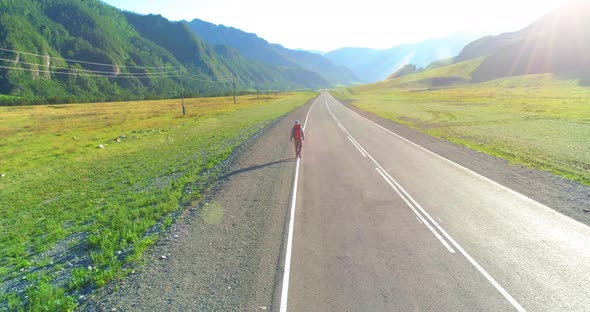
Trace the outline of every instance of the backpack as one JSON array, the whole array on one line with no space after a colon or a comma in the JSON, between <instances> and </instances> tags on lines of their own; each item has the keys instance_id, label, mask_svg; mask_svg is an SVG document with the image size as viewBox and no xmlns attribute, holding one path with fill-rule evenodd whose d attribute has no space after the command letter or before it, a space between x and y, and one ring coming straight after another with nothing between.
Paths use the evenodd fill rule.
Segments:
<instances>
[{"instance_id":1,"label":"backpack","mask_svg":"<svg viewBox=\"0 0 590 312\"><path fill-rule=\"evenodd\" d=\"M301 126L300 124L296 124L294 127L294 137L296 140L300 140L301 138Z\"/></svg>"}]
</instances>

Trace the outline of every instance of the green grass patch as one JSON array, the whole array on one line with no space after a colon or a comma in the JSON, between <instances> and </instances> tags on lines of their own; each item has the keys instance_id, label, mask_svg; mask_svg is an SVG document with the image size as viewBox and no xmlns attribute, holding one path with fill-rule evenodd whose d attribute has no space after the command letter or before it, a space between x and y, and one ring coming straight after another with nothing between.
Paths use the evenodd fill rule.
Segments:
<instances>
[{"instance_id":1,"label":"green grass patch","mask_svg":"<svg viewBox=\"0 0 590 312\"><path fill-rule=\"evenodd\" d=\"M563 80L548 74L505 78L478 84L465 85L443 89L418 91L392 87L393 82L386 82L349 89L338 89L333 94L342 99L351 101L354 105L388 119L396 121L434 136L464 145L476 150L507 159L513 163L548 171L590 186L590 146L588 142L590 135L590 88L581 86L578 80Z\"/></svg>"},{"instance_id":2,"label":"green grass patch","mask_svg":"<svg viewBox=\"0 0 590 312\"><path fill-rule=\"evenodd\" d=\"M156 234L147 234L158 224L164 228L174 222L170 214L183 208L186 203L200 198L199 185L205 185L208 178L202 174L215 167L228 157L236 147L274 119L305 103L316 93L288 93L261 100L244 95L235 106L230 98L186 99L187 116L182 118L179 100L19 107L0 107L0 176L0 229L0 282L8 284L35 270L42 270L47 278L31 280L27 292L28 302L19 306L28 310L42 309L59 310L51 301L66 310L71 306L70 292L89 285L103 285L120 274L123 263L141 258L141 253L158 239ZM0 298L0 307L14 306L21 298L6 294ZM69 278L59 286L53 282L60 273L51 270L63 267ZM68 260L73 266L60 264L68 253L78 253L77 258Z\"/></svg>"}]
</instances>

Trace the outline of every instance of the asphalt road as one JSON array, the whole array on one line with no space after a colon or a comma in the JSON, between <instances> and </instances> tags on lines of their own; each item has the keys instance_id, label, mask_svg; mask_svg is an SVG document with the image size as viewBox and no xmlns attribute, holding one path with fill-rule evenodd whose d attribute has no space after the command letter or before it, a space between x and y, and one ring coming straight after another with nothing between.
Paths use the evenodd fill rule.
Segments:
<instances>
[{"instance_id":1,"label":"asphalt road","mask_svg":"<svg viewBox=\"0 0 590 312\"><path fill-rule=\"evenodd\" d=\"M285 257L285 271L280 284L280 311L590 311L590 228L543 205L429 151L363 118L342 105L327 93L322 93L311 108L305 126L306 137L302 160L298 162Z\"/></svg>"}]
</instances>

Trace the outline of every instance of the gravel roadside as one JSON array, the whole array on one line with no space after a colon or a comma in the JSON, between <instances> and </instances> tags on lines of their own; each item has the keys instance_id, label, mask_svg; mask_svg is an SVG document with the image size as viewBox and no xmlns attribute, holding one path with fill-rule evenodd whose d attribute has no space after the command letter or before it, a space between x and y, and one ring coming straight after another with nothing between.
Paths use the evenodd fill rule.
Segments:
<instances>
[{"instance_id":1,"label":"gravel roadside","mask_svg":"<svg viewBox=\"0 0 590 312\"><path fill-rule=\"evenodd\" d=\"M339 100L342 104L363 116L415 143L458 164L545 205L573 219L590 226L590 187L566 179L547 172L532 169L522 166L510 164L508 161L430 136L416 130L363 110L346 101Z\"/></svg>"},{"instance_id":2,"label":"gravel roadside","mask_svg":"<svg viewBox=\"0 0 590 312\"><path fill-rule=\"evenodd\" d=\"M271 310L275 288L275 277L283 265L279 262L281 255L285 222L287 214L295 163L293 148L289 141L290 130L295 119L303 120L313 100L277 120L248 143L228 165L213 191L195 207L191 208L175 222L170 231L144 254L144 263L138 266L135 272L122 281L115 281L106 286L80 307L79 311L260 311Z\"/></svg>"}]
</instances>

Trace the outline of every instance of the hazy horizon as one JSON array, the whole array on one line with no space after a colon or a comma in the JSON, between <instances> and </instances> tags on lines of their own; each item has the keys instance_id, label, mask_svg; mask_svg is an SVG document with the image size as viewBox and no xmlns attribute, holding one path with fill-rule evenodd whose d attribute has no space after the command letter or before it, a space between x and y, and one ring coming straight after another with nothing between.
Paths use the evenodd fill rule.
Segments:
<instances>
[{"instance_id":1,"label":"hazy horizon","mask_svg":"<svg viewBox=\"0 0 590 312\"><path fill-rule=\"evenodd\" d=\"M395 4L393 8L391 2L377 0L365 0L361 6L333 1L324 1L300 0L294 5L268 0L255 0L248 2L233 0L220 0L195 2L188 0L169 0L165 2L158 0L102 0L106 3L121 9L142 14L159 14L173 21L200 19L208 22L237 28L250 33L254 33L272 43L280 44L288 48L328 52L343 47L363 47L377 49L391 48L400 44L414 43L429 39L446 37L456 33L466 32L481 35L491 35L520 30L568 0L501 0L491 1L449 0L444 2L425 0L418 0Z\"/></svg>"}]
</instances>

